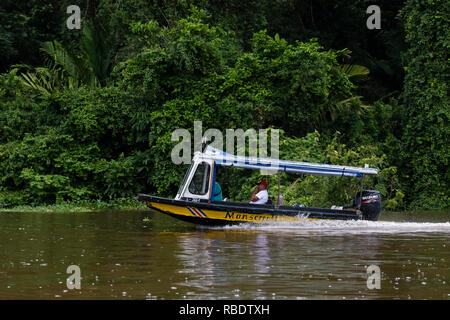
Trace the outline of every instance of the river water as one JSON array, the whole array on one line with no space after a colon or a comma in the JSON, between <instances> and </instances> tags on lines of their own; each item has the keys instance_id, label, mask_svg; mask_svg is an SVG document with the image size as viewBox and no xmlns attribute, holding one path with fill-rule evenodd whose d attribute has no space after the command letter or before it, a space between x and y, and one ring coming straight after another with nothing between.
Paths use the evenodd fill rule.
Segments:
<instances>
[{"instance_id":1,"label":"river water","mask_svg":"<svg viewBox=\"0 0 450 320\"><path fill-rule=\"evenodd\" d=\"M94 213L0 213L0 299L439 299L450 300L450 212L396 213L384 213L380 222L354 221L303 221L273 225L250 226L246 225L221 228L200 228L151 211L106 211ZM81 275L81 289L68 289L66 281L69 276L66 269L72 265L79 266Z\"/></svg>"}]
</instances>

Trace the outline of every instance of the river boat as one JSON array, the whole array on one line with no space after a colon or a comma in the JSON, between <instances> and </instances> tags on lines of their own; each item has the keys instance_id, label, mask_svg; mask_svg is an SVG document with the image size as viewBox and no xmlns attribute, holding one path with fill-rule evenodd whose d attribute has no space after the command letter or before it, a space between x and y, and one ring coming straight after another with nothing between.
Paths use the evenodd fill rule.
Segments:
<instances>
[{"instance_id":1,"label":"river boat","mask_svg":"<svg viewBox=\"0 0 450 320\"><path fill-rule=\"evenodd\" d=\"M363 179L364 175L375 175L379 172L376 168L345 166L300 162L267 158L249 157L233 155L209 146L205 146L202 152L196 152L175 198L173 199L145 194L138 194L138 200L142 201L150 208L181 220L202 225L227 225L245 223L273 223L289 221L296 221L300 219L315 220L323 219L334 220L366 220L377 221L380 215L382 207L382 201L380 193L375 190L361 190L357 192L352 205L347 207L342 206L327 208L307 207L295 204L291 206L282 205L278 177L278 198L275 203L259 204L225 201L215 201L213 197L216 179L216 169L222 166L237 167L252 170L264 170L275 174L285 172L292 174L332 176L337 177L354 177Z\"/></svg>"}]
</instances>

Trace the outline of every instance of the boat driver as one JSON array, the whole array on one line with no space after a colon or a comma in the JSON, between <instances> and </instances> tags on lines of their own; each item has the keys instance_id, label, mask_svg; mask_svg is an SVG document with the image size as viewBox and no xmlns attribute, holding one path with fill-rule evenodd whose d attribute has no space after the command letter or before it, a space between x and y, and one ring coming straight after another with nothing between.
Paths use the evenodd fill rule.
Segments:
<instances>
[{"instance_id":1,"label":"boat driver","mask_svg":"<svg viewBox=\"0 0 450 320\"><path fill-rule=\"evenodd\" d=\"M268 201L268 193L267 189L268 185L267 181L261 180L257 185L254 190L251 196L251 201L248 203L253 204L266 204Z\"/></svg>"}]
</instances>

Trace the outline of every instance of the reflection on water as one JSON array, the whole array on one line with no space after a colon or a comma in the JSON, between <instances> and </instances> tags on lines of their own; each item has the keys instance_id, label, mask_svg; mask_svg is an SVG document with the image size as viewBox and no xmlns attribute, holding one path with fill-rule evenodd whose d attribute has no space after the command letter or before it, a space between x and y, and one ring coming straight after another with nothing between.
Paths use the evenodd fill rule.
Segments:
<instances>
[{"instance_id":1,"label":"reflection on water","mask_svg":"<svg viewBox=\"0 0 450 320\"><path fill-rule=\"evenodd\" d=\"M183 299L425 299L450 299L450 275L449 266L450 226L448 213L414 215L410 214L386 214L383 218L390 221L371 222L361 221L303 221L273 225L246 225L221 228L199 228L150 211L132 212L105 211L98 213L0 213L0 299L7 299ZM68 265L78 265L81 269L81 290L69 290L66 285ZM368 289L366 267L377 264L381 270L381 289ZM144 222L143 217L149 217L151 222Z\"/></svg>"}]
</instances>

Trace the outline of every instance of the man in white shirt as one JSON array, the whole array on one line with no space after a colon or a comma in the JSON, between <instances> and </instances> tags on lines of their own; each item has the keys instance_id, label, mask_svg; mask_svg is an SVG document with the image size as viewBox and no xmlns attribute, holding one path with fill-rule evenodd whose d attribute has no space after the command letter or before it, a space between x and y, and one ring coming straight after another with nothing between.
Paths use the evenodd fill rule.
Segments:
<instances>
[{"instance_id":1,"label":"man in white shirt","mask_svg":"<svg viewBox=\"0 0 450 320\"><path fill-rule=\"evenodd\" d=\"M268 190L267 192L268 183L263 180L258 183L258 184L252 194L250 204L266 204L268 200Z\"/></svg>"}]
</instances>

